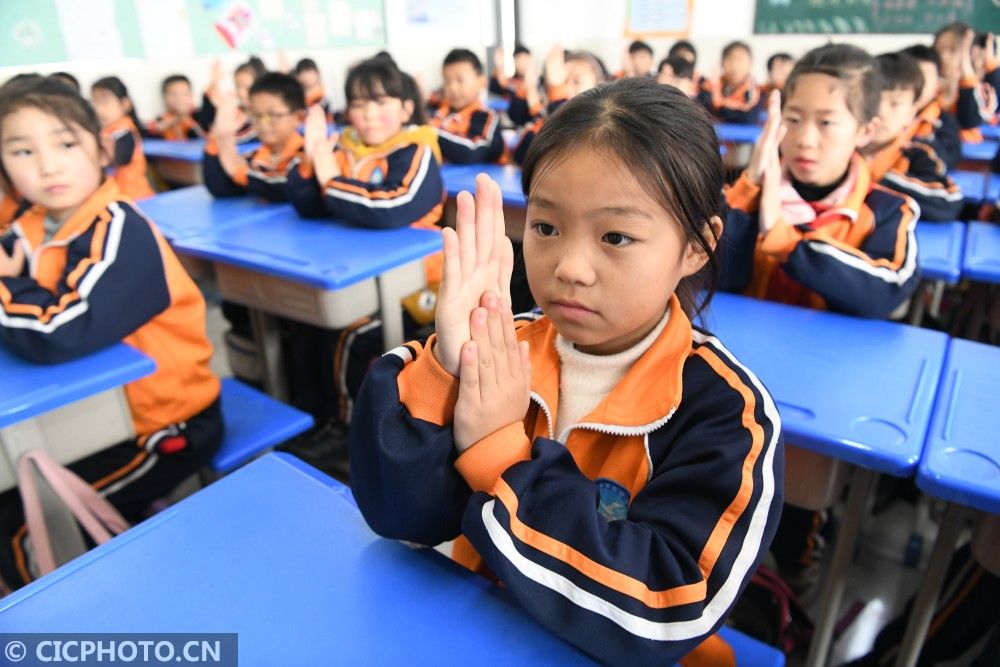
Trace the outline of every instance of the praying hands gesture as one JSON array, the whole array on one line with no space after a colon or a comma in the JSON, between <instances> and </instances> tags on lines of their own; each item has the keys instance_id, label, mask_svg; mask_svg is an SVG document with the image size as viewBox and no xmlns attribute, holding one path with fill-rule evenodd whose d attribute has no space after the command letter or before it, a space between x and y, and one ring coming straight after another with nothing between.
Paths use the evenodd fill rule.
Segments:
<instances>
[{"instance_id":1,"label":"praying hands gesture","mask_svg":"<svg viewBox=\"0 0 1000 667\"><path fill-rule=\"evenodd\" d=\"M782 123L780 93L776 90L771 92L768 98L768 119L754 148L746 173L753 183L761 186L761 199L759 207L759 224L761 233L766 234L777 222L781 216L780 185L782 177L782 170L780 160L779 147L786 130Z\"/></svg>"},{"instance_id":2,"label":"praying hands gesture","mask_svg":"<svg viewBox=\"0 0 1000 667\"><path fill-rule=\"evenodd\" d=\"M342 174L333 153L341 135L336 132L328 136L327 121L325 111L318 105L314 105L309 108L306 118L304 137L304 150L307 156L312 163L317 182L323 187L333 178Z\"/></svg>"},{"instance_id":3,"label":"praying hands gesture","mask_svg":"<svg viewBox=\"0 0 1000 667\"><path fill-rule=\"evenodd\" d=\"M483 174L476 179L476 196L463 191L457 198L456 230L443 229L444 269L438 296L436 319L437 339L432 352L443 368L460 379L453 429L456 447L461 452L491 433L523 419L528 407L530 379L527 342L517 342L511 310L510 281L513 268L513 250L505 231L501 197L498 185Z\"/></svg>"}]
</instances>

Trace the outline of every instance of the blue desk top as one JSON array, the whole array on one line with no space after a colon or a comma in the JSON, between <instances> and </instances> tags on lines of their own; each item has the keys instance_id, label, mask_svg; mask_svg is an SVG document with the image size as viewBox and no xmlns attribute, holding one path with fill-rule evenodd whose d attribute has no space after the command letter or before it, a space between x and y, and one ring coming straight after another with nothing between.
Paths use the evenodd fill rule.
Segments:
<instances>
[{"instance_id":1,"label":"blue desk top","mask_svg":"<svg viewBox=\"0 0 1000 667\"><path fill-rule=\"evenodd\" d=\"M195 139L179 141L173 141L151 138L143 138L143 152L147 158L161 158L170 159L193 163L201 163L204 153L205 141L201 139ZM260 141L250 141L239 145L240 153L250 153L260 147Z\"/></svg>"},{"instance_id":2,"label":"blue desk top","mask_svg":"<svg viewBox=\"0 0 1000 667\"><path fill-rule=\"evenodd\" d=\"M0 418L0 428L34 417L74 402L126 384L150 374L155 370L155 363L147 356L127 345L120 343L87 356L60 364L41 365L24 360L5 347L0 345Z\"/></svg>"},{"instance_id":3,"label":"blue desk top","mask_svg":"<svg viewBox=\"0 0 1000 667\"><path fill-rule=\"evenodd\" d=\"M1000 224L977 222L969 222L962 272L963 277L976 281L992 283L1000 283Z\"/></svg>"},{"instance_id":4,"label":"blue desk top","mask_svg":"<svg viewBox=\"0 0 1000 667\"><path fill-rule=\"evenodd\" d=\"M985 125L980 126L980 130L984 138L990 140L996 140L1000 139L1000 125Z\"/></svg>"},{"instance_id":5,"label":"blue desk top","mask_svg":"<svg viewBox=\"0 0 1000 667\"><path fill-rule=\"evenodd\" d=\"M778 406L787 442L887 474L905 477L913 473L922 450L948 340L946 334L891 322L858 318L772 303L732 294L717 294L705 319L709 329L766 384Z\"/></svg>"},{"instance_id":6,"label":"blue desk top","mask_svg":"<svg viewBox=\"0 0 1000 667\"><path fill-rule=\"evenodd\" d=\"M738 143L755 143L762 130L762 126L754 125L732 124L716 124L716 131L720 141Z\"/></svg>"},{"instance_id":7,"label":"blue desk top","mask_svg":"<svg viewBox=\"0 0 1000 667\"><path fill-rule=\"evenodd\" d=\"M977 143L973 143L963 142L961 148L961 156L963 160L982 161L991 161L998 152L998 142L988 140Z\"/></svg>"},{"instance_id":8,"label":"blue desk top","mask_svg":"<svg viewBox=\"0 0 1000 667\"><path fill-rule=\"evenodd\" d=\"M1000 513L1000 413L997 409L997 397L1000 392L1000 347L952 338L928 438L916 477L917 486L931 495L993 513Z\"/></svg>"},{"instance_id":9,"label":"blue desk top","mask_svg":"<svg viewBox=\"0 0 1000 667\"><path fill-rule=\"evenodd\" d=\"M986 177L983 172L960 170L949 174L959 187L967 203L976 205L983 200L986 181Z\"/></svg>"},{"instance_id":10,"label":"blue desk top","mask_svg":"<svg viewBox=\"0 0 1000 667\"><path fill-rule=\"evenodd\" d=\"M990 173L986 179L986 200L990 203L996 203L1000 197L1000 174Z\"/></svg>"},{"instance_id":11,"label":"blue desk top","mask_svg":"<svg viewBox=\"0 0 1000 667\"><path fill-rule=\"evenodd\" d=\"M173 244L178 252L233 265L329 290L337 290L434 253L442 248L441 234L435 231L407 228L388 230L373 230L347 226L331 220L313 220L300 218L292 209L276 210L243 223L178 240Z\"/></svg>"},{"instance_id":12,"label":"blue desk top","mask_svg":"<svg viewBox=\"0 0 1000 667\"><path fill-rule=\"evenodd\" d=\"M446 191L449 197L454 197L463 190L475 194L475 178L480 173L485 173L498 183L500 188L504 205L516 207L526 207L526 199L521 187L521 169L513 165L484 164L462 165L446 164L442 166L441 171Z\"/></svg>"},{"instance_id":13,"label":"blue desk top","mask_svg":"<svg viewBox=\"0 0 1000 667\"><path fill-rule=\"evenodd\" d=\"M939 222L919 221L916 230L919 264L924 278L935 280L943 280L952 284L957 283L961 276L961 272L966 232L966 224L962 222Z\"/></svg>"},{"instance_id":14,"label":"blue desk top","mask_svg":"<svg viewBox=\"0 0 1000 667\"><path fill-rule=\"evenodd\" d=\"M345 487L289 455L271 454L251 463L57 571L0 600L0 624L6 633L37 632L238 632L240 666L279 665L503 664L507 665L592 664L586 657L542 628L501 594L495 586L430 549L413 550L397 542L380 538L369 530Z\"/></svg>"},{"instance_id":15,"label":"blue desk top","mask_svg":"<svg viewBox=\"0 0 1000 667\"><path fill-rule=\"evenodd\" d=\"M510 106L510 101L502 97L491 97L488 98L486 103L488 107L497 112L500 113L507 111Z\"/></svg>"},{"instance_id":16,"label":"blue desk top","mask_svg":"<svg viewBox=\"0 0 1000 667\"><path fill-rule=\"evenodd\" d=\"M295 215L291 204L274 204L250 196L218 199L214 198L202 184L160 193L139 203L139 207L157 226L168 240L172 242L185 238L244 223L250 220L275 213Z\"/></svg>"}]
</instances>

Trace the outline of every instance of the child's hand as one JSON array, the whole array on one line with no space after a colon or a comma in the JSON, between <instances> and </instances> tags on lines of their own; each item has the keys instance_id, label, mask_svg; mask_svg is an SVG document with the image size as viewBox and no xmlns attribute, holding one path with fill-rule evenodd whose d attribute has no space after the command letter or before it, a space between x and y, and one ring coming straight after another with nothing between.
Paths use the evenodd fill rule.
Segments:
<instances>
[{"instance_id":1,"label":"child's hand","mask_svg":"<svg viewBox=\"0 0 1000 667\"><path fill-rule=\"evenodd\" d=\"M487 292L482 298L483 307L475 308L470 317L471 340L466 342L461 348L461 368L459 392L454 415L453 431L457 451L463 452L481 439L506 426L523 420L528 408L531 372L528 342L517 340L509 301L502 301L494 292Z\"/></svg>"},{"instance_id":2,"label":"child's hand","mask_svg":"<svg viewBox=\"0 0 1000 667\"><path fill-rule=\"evenodd\" d=\"M304 125L304 150L307 156L311 159L319 152L321 147L327 142L327 135L328 129L326 116L322 109L319 105L313 105L308 109Z\"/></svg>"},{"instance_id":3,"label":"child's hand","mask_svg":"<svg viewBox=\"0 0 1000 667\"><path fill-rule=\"evenodd\" d=\"M528 62L524 72L524 80L526 95L526 100L530 110L540 106L539 85L539 72L538 67L533 59Z\"/></svg>"},{"instance_id":4,"label":"child's hand","mask_svg":"<svg viewBox=\"0 0 1000 667\"><path fill-rule=\"evenodd\" d=\"M621 59L621 69L623 73L623 78L629 78L634 76L632 59L629 50L629 46L626 44L623 48Z\"/></svg>"},{"instance_id":5,"label":"child's hand","mask_svg":"<svg viewBox=\"0 0 1000 667\"><path fill-rule=\"evenodd\" d=\"M442 367L454 376L459 376L461 348L471 339L470 316L479 305L484 292L492 291L510 308L510 283L513 266L513 252L510 240L506 237L501 195L497 184L481 173L477 178L475 199L467 192L461 192L457 198L456 230L443 228L444 260L443 277L439 290L435 315L437 339L432 351Z\"/></svg>"},{"instance_id":6,"label":"child's hand","mask_svg":"<svg viewBox=\"0 0 1000 667\"><path fill-rule=\"evenodd\" d=\"M505 76L505 55L504 50L500 47L496 47L493 51L493 60L494 72L498 74L502 77Z\"/></svg>"},{"instance_id":7,"label":"child's hand","mask_svg":"<svg viewBox=\"0 0 1000 667\"><path fill-rule=\"evenodd\" d=\"M565 83L567 75L565 61L565 52L563 48L560 44L556 44L550 50L546 57L545 64L545 78L547 86L559 86Z\"/></svg>"},{"instance_id":8,"label":"child's hand","mask_svg":"<svg viewBox=\"0 0 1000 667\"><path fill-rule=\"evenodd\" d=\"M341 174L334 152L340 137L339 133L335 132L328 136L326 114L319 105L313 105L308 111L305 124L304 149L307 156L312 163L317 182L323 187L333 178Z\"/></svg>"},{"instance_id":9,"label":"child's hand","mask_svg":"<svg viewBox=\"0 0 1000 667\"><path fill-rule=\"evenodd\" d=\"M765 235L775 226L782 216L782 208L780 195L782 176L782 169L777 151L774 151L768 160L763 173L761 196L759 204L758 223L760 233Z\"/></svg>"},{"instance_id":10,"label":"child's hand","mask_svg":"<svg viewBox=\"0 0 1000 667\"><path fill-rule=\"evenodd\" d=\"M749 179L755 184L759 185L771 161L778 158L780 142L784 135L784 128L781 117L781 96L780 91L774 90L769 95L767 102L767 120L756 143L746 170Z\"/></svg>"},{"instance_id":11,"label":"child's hand","mask_svg":"<svg viewBox=\"0 0 1000 667\"><path fill-rule=\"evenodd\" d=\"M14 277L19 276L22 272L24 267L25 259L23 248L20 242L15 242L11 256L7 254L1 246L0 249L0 277Z\"/></svg>"},{"instance_id":12,"label":"child's hand","mask_svg":"<svg viewBox=\"0 0 1000 667\"><path fill-rule=\"evenodd\" d=\"M234 138L241 125L239 115L239 107L235 93L230 92L219 96L216 115L212 128L212 134L217 140L222 141Z\"/></svg>"},{"instance_id":13,"label":"child's hand","mask_svg":"<svg viewBox=\"0 0 1000 667\"><path fill-rule=\"evenodd\" d=\"M975 76L975 71L972 59L972 48L975 38L975 31L970 27L963 37L961 51L961 72L962 76Z\"/></svg>"}]
</instances>

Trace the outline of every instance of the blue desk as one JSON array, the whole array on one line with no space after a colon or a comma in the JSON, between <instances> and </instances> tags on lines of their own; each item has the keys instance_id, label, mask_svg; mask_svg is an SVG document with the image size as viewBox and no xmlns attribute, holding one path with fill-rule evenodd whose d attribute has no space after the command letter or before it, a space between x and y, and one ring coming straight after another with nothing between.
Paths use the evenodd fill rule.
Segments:
<instances>
[{"instance_id":1,"label":"blue desk","mask_svg":"<svg viewBox=\"0 0 1000 667\"><path fill-rule=\"evenodd\" d=\"M986 191L985 198L987 202L995 204L1000 198L1000 174L994 173L989 173L986 178Z\"/></svg>"},{"instance_id":2,"label":"blue desk","mask_svg":"<svg viewBox=\"0 0 1000 667\"><path fill-rule=\"evenodd\" d=\"M346 487L288 455L271 454L249 464L111 541L0 601L0 624L7 633L46 632L238 632L240 665L370 665L419 664L591 665L586 657L539 626L489 582L470 573L431 549L413 550L397 542L379 538L368 529Z\"/></svg>"},{"instance_id":3,"label":"blue desk","mask_svg":"<svg viewBox=\"0 0 1000 667\"><path fill-rule=\"evenodd\" d=\"M166 159L201 164L204 155L205 139L195 139L179 141L173 141L151 138L143 138L143 152L147 158L156 159ZM240 152L245 154L253 151L260 147L260 141L253 140L239 145Z\"/></svg>"},{"instance_id":4,"label":"blue desk","mask_svg":"<svg viewBox=\"0 0 1000 667\"><path fill-rule=\"evenodd\" d=\"M989 125L983 124L980 128L981 133L985 139L995 141L1000 139L1000 125Z\"/></svg>"},{"instance_id":5,"label":"blue desk","mask_svg":"<svg viewBox=\"0 0 1000 667\"><path fill-rule=\"evenodd\" d=\"M140 208L156 225L170 242L174 242L180 239L198 235L244 223L255 218L276 213L294 215L291 204L274 204L248 196L243 197L215 199L203 185L197 185L175 190L163 192L141 202Z\"/></svg>"},{"instance_id":6,"label":"blue desk","mask_svg":"<svg viewBox=\"0 0 1000 667\"><path fill-rule=\"evenodd\" d=\"M986 162L992 161L998 151L998 142L988 140L977 143L973 143L963 142L961 148L961 156L963 160Z\"/></svg>"},{"instance_id":7,"label":"blue desk","mask_svg":"<svg viewBox=\"0 0 1000 667\"><path fill-rule=\"evenodd\" d=\"M498 113L506 112L510 106L510 102L508 99L501 97L494 97L492 96L487 99L487 106Z\"/></svg>"},{"instance_id":8,"label":"blue desk","mask_svg":"<svg viewBox=\"0 0 1000 667\"><path fill-rule=\"evenodd\" d=\"M716 125L716 132L721 142L738 143L756 143L757 140L762 130L762 126L756 125L730 124L721 123Z\"/></svg>"},{"instance_id":9,"label":"blue desk","mask_svg":"<svg viewBox=\"0 0 1000 667\"><path fill-rule=\"evenodd\" d=\"M963 277L976 281L988 283L1000 284L1000 224L979 222L969 222L968 231L962 270Z\"/></svg>"},{"instance_id":10,"label":"blue desk","mask_svg":"<svg viewBox=\"0 0 1000 667\"><path fill-rule=\"evenodd\" d=\"M22 452L33 447L41 447L62 463L71 462L133 435L131 415L122 395L122 386L152 373L156 366L151 359L128 345L118 344L87 356L60 364L40 365L24 360L0 345L0 437L0 449L7 458L0 457L0 492L15 485L14 465Z\"/></svg>"},{"instance_id":11,"label":"blue desk","mask_svg":"<svg viewBox=\"0 0 1000 667\"><path fill-rule=\"evenodd\" d=\"M955 284L960 280L966 233L966 224L962 222L932 222L922 221L917 224L916 234L919 252L918 257L922 275L927 279L944 281L950 284Z\"/></svg>"},{"instance_id":12,"label":"blue desk","mask_svg":"<svg viewBox=\"0 0 1000 667\"><path fill-rule=\"evenodd\" d=\"M463 190L475 194L475 177L480 173L484 173L497 182L500 188L504 206L526 208L526 199L521 187L521 169L513 165L486 164L462 165L446 164L442 166L441 171L446 191L449 197L454 197Z\"/></svg>"},{"instance_id":13,"label":"blue desk","mask_svg":"<svg viewBox=\"0 0 1000 667\"><path fill-rule=\"evenodd\" d=\"M949 502L940 526L928 566L911 614L901 648L899 665L911 666L915 664L934 613L949 560L954 553L968 507L984 512L973 538L973 552L987 568L996 572L1000 565L997 553L1000 530L1000 412L996 408L996 398L1000 390L1000 348L960 339L952 339L925 448L916 477L916 484L926 493Z\"/></svg>"},{"instance_id":14,"label":"blue desk","mask_svg":"<svg viewBox=\"0 0 1000 667\"><path fill-rule=\"evenodd\" d=\"M440 232L415 229L372 230L346 226L330 220L309 220L298 217L293 210L275 210L243 223L180 239L174 244L179 253L214 262L219 290L226 299L248 306L253 311L255 336L267 368L269 393L284 401L284 384L275 324L265 313L332 329L343 328L363 317L380 313L386 351L404 343L400 300L426 285L423 258L442 249Z\"/></svg>"},{"instance_id":15,"label":"blue desk","mask_svg":"<svg viewBox=\"0 0 1000 667\"><path fill-rule=\"evenodd\" d=\"M967 203L975 206L980 204L983 200L986 189L987 176L982 172L976 171L958 170L949 174L961 190Z\"/></svg>"},{"instance_id":16,"label":"blue desk","mask_svg":"<svg viewBox=\"0 0 1000 667\"><path fill-rule=\"evenodd\" d=\"M820 598L822 604L806 665L825 665L844 588L845 575L855 548L860 527L880 472L904 477L914 473L922 450L948 340L946 334L886 321L870 320L771 303L728 293L715 296L704 321L729 349L766 384L778 406L787 443L786 470L800 472L808 465L817 471L808 480L786 475L786 499L789 489L840 489L833 481L839 474L835 466L826 472L814 454L854 464L848 502Z\"/></svg>"}]
</instances>

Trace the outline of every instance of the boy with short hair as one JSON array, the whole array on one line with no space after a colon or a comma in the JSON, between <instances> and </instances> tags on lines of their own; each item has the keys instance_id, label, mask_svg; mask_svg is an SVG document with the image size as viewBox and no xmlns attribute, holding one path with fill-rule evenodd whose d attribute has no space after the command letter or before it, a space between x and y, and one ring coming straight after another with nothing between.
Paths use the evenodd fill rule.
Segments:
<instances>
[{"instance_id":1,"label":"boy with short hair","mask_svg":"<svg viewBox=\"0 0 1000 667\"><path fill-rule=\"evenodd\" d=\"M143 135L173 141L180 141L204 137L205 131L195 116L196 108L190 80L183 74L174 74L165 78L161 85L161 93L165 108L165 112L143 128Z\"/></svg>"},{"instance_id":2,"label":"boy with short hair","mask_svg":"<svg viewBox=\"0 0 1000 667\"><path fill-rule=\"evenodd\" d=\"M486 79L480 59L471 50L458 48L448 53L443 64L443 99L429 122L437 131L442 156L446 162L461 164L486 163L497 161L504 153L504 142L500 131L498 115L482 102L482 93L486 86Z\"/></svg>"},{"instance_id":3,"label":"boy with short hair","mask_svg":"<svg viewBox=\"0 0 1000 667\"><path fill-rule=\"evenodd\" d=\"M725 123L744 124L756 124L758 119L758 106L760 99L760 92L751 75L752 55L749 45L741 41L733 41L726 45L722 52L722 74L719 79L708 83L711 96L709 110Z\"/></svg>"}]
</instances>

